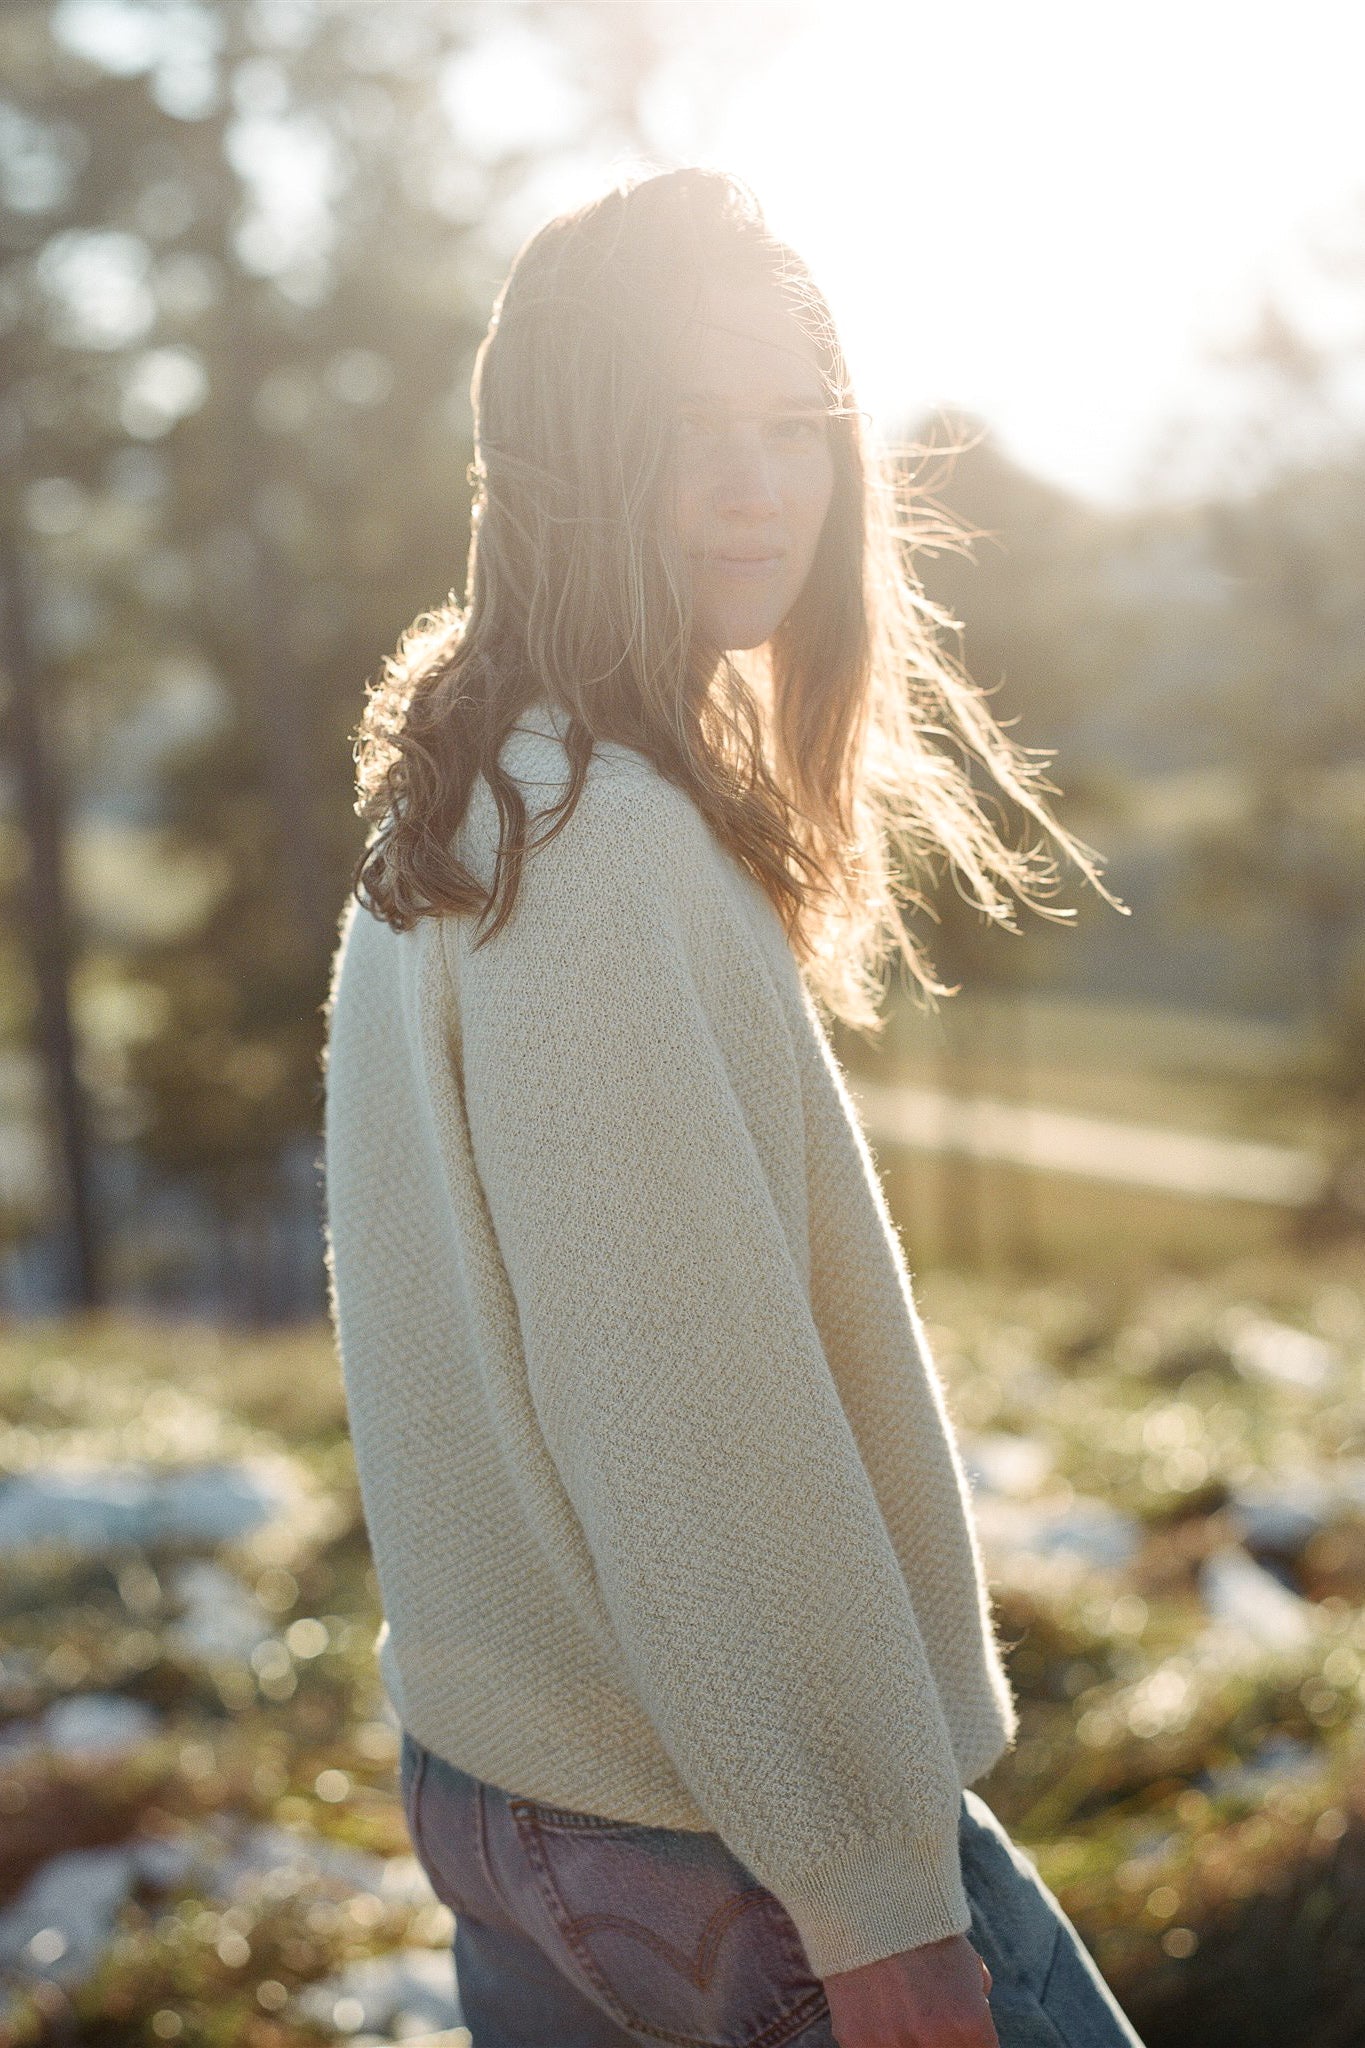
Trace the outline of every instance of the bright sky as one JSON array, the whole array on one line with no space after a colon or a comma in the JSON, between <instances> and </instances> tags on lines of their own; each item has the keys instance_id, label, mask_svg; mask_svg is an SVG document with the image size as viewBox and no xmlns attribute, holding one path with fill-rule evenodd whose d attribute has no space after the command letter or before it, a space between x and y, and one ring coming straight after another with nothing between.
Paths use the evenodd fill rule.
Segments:
<instances>
[{"instance_id":1,"label":"bright sky","mask_svg":"<svg viewBox=\"0 0 1365 2048\"><path fill-rule=\"evenodd\" d=\"M1304 253L1311 235L1343 236L1355 206L1358 248L1365 254L1365 4L1360 0L1279 1L1133 0L793 0L798 32L762 77L746 87L702 141L684 92L659 117L671 159L725 163L752 182L772 224L805 254L835 307L865 403L891 428L942 402L983 414L1015 457L1096 499L1119 501L1135 490L1161 424L1215 421L1231 387L1206 367L1208 348L1241 332L1266 286L1278 284L1312 327L1337 329L1353 319L1365 353L1365 273L1350 304L1316 289Z\"/></svg>"},{"instance_id":2,"label":"bright sky","mask_svg":"<svg viewBox=\"0 0 1365 2048\"><path fill-rule=\"evenodd\" d=\"M645 104L657 161L726 164L751 181L774 227L804 253L833 303L864 403L892 433L949 404L982 416L1016 459L1099 501L1198 484L1201 453L1241 402L1234 379L1208 362L1213 348L1242 334L1272 287L1311 331L1354 336L1355 388L1346 395L1365 421L1365 0L983 0L668 0L670 65ZM520 146L543 163L518 196L507 251L551 213L597 189L619 164L573 162L572 139L592 84L559 75L542 15L511 0L470 10L480 32L443 81L454 135L474 157ZM167 38L176 64L156 85L184 114L206 65L184 23L212 23L210 13L128 0L60 0L61 32L121 73L147 68ZM234 77L245 154L258 177L279 157L270 232L312 235L324 179L301 141L268 133L283 82L259 59ZM761 37L766 19L774 54L726 78L716 56L718 26ZM1356 250L1355 282L1328 290L1309 253L1313 238ZM1151 467L1163 439L1186 469Z\"/></svg>"},{"instance_id":3,"label":"bright sky","mask_svg":"<svg viewBox=\"0 0 1365 2048\"><path fill-rule=\"evenodd\" d=\"M1338 307L1309 297L1301 252L1307 238L1359 207L1360 252L1365 258L1365 9L1360 0L1159 4L970 4L852 4L815 7L809 27L730 122L715 154L753 182L774 226L803 250L835 305L868 403L881 415L952 400L984 413L1014 454L1094 497L1124 496L1159 420L1218 403L1200 363L1208 343L1237 332L1265 284L1279 280L1315 326L1338 319ZM1365 346L1365 271L1355 291L1355 330Z\"/></svg>"}]
</instances>

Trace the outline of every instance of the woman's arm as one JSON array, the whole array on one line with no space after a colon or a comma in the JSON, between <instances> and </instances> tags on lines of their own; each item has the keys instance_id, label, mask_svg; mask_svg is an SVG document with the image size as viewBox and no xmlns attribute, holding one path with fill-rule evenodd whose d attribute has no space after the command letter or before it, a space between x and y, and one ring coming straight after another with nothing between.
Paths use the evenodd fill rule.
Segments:
<instances>
[{"instance_id":1,"label":"woman's arm","mask_svg":"<svg viewBox=\"0 0 1365 2048\"><path fill-rule=\"evenodd\" d=\"M803 1281L698 983L685 900L699 861L719 858L699 820L668 787L631 775L590 780L564 832L527 860L514 917L481 949L460 940L460 1009L466 1102L474 1154L516 1301L533 1399L546 1441L584 1531L609 1613L640 1696L683 1781L733 1851L786 1905L821 1976L964 1932L970 1926L956 1846L962 1787L907 1587L826 1361ZM724 976L706 974L712 1005L724 999Z\"/></svg>"}]
</instances>

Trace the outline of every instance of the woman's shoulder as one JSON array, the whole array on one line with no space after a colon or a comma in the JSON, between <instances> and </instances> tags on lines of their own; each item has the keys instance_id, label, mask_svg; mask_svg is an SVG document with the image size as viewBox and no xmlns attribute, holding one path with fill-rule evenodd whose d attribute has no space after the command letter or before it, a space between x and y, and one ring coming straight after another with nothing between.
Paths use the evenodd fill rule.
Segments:
<instances>
[{"instance_id":1,"label":"woman's shoulder","mask_svg":"<svg viewBox=\"0 0 1365 2048\"><path fill-rule=\"evenodd\" d=\"M499 765L516 783L526 803L528 844L524 879L542 862L544 876L567 876L590 869L599 882L604 868L613 872L624 886L633 876L656 887L664 880L678 887L697 874L697 862L715 844L691 795L667 779L643 752L617 741L597 740L573 808L564 823L547 838L555 821L548 818L568 792L573 772L557 716L538 707L520 716L500 750ZM471 850L494 858L503 823L488 781L480 776L470 806Z\"/></svg>"},{"instance_id":2,"label":"woman's shoulder","mask_svg":"<svg viewBox=\"0 0 1365 2048\"><path fill-rule=\"evenodd\" d=\"M499 760L525 786L550 789L567 785L570 769L566 739L569 718L556 707L537 704L521 714L504 741ZM598 737L594 743L586 779L596 788L616 789L640 786L645 800L652 793L666 806L678 802L691 806L691 799L663 776L646 753L623 742Z\"/></svg>"}]
</instances>

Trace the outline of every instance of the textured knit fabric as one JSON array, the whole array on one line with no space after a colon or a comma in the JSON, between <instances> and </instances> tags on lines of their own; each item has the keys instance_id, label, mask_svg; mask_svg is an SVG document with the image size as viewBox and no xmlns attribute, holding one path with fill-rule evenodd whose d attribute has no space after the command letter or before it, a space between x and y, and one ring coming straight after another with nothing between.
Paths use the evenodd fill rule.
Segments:
<instances>
[{"instance_id":1,"label":"textured knit fabric","mask_svg":"<svg viewBox=\"0 0 1365 2048\"><path fill-rule=\"evenodd\" d=\"M354 1450L385 1620L376 1647L394 1711L423 1745L459 1768L528 1798L653 1826L714 1830L792 1915L815 1971L825 1976L970 1927L957 1850L961 1794L1013 1741L1016 1714L996 1645L965 1479L898 1238L838 1063L772 904L683 794L632 749L600 745L570 823L527 858L512 919L480 946L471 917L425 917L403 935L348 900L329 995L325 1133L328 1272ZM509 736L503 756L537 818L569 774L554 713L539 707ZM455 843L463 861L491 880L500 821L481 778Z\"/></svg>"}]
</instances>

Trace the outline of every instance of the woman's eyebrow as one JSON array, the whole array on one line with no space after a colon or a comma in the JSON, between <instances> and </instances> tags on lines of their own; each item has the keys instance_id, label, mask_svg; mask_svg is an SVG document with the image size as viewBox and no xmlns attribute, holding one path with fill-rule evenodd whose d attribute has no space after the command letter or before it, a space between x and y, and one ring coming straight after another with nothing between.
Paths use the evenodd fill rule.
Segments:
<instances>
[{"instance_id":1,"label":"woman's eyebrow","mask_svg":"<svg viewBox=\"0 0 1365 2048\"><path fill-rule=\"evenodd\" d=\"M741 406L733 409L746 411L763 410L824 411L828 409L824 395L808 392L780 394L758 407ZM680 393L679 399L682 404L703 404L732 409L732 402L721 393L691 390Z\"/></svg>"}]
</instances>

